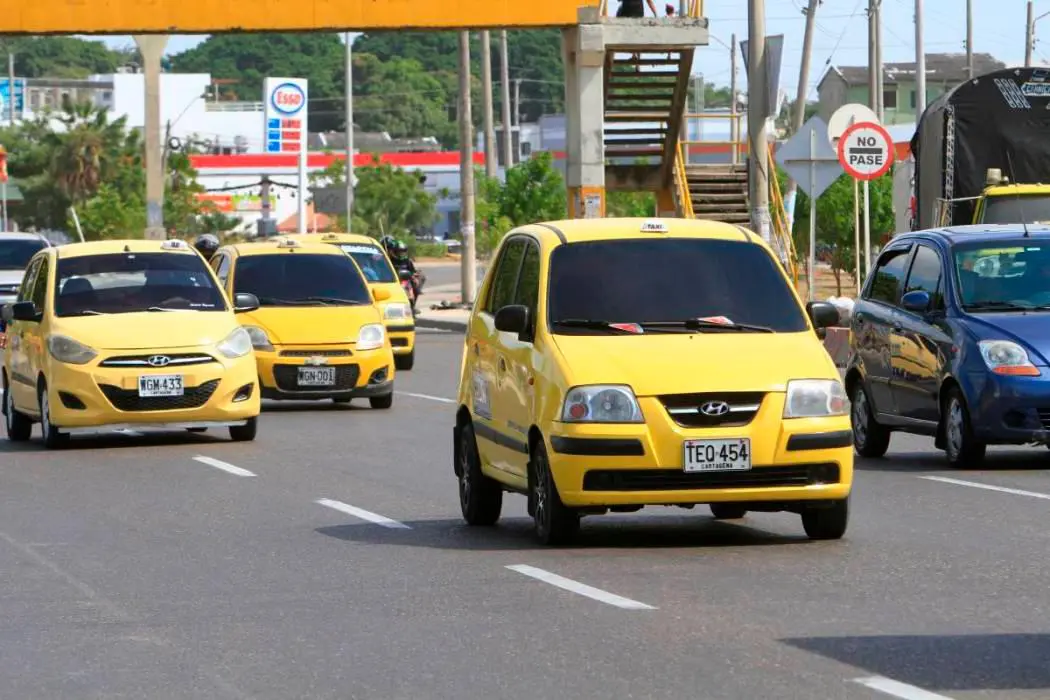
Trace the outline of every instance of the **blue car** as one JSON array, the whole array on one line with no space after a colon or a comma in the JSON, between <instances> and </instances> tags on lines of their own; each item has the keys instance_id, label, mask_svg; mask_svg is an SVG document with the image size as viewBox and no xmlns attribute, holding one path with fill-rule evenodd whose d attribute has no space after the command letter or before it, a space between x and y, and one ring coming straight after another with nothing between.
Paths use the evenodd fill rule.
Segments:
<instances>
[{"instance_id":1,"label":"blue car","mask_svg":"<svg viewBox=\"0 0 1050 700\"><path fill-rule=\"evenodd\" d=\"M854 448L859 457L876 458L885 455L893 431L932 436L953 467L973 467L982 461L988 444L1050 444L1050 227L1015 225L962 226L913 232L894 237L877 259L852 313L846 387L851 400Z\"/></svg>"}]
</instances>

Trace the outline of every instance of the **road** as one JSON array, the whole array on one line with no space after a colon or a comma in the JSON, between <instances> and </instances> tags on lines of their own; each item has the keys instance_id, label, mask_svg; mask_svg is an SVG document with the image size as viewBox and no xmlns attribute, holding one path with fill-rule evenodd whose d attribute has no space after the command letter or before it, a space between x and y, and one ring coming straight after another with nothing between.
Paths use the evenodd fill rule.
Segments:
<instances>
[{"instance_id":1,"label":"road","mask_svg":"<svg viewBox=\"0 0 1050 700\"><path fill-rule=\"evenodd\" d=\"M442 287L461 283L460 263L456 262L432 262L422 263L418 266L426 275L427 279L424 295L428 287ZM477 284L479 287L484 278L485 268L486 263L478 261L477 270Z\"/></svg>"},{"instance_id":2,"label":"road","mask_svg":"<svg viewBox=\"0 0 1050 700\"><path fill-rule=\"evenodd\" d=\"M0 683L4 696L22 700L72 698L308 698L370 700L570 698L745 700L1042 698L1050 696L1046 551L1050 550L1050 453L1045 449L995 451L986 470L949 473L928 440L895 438L889 459L859 464L852 528L842 542L809 543L794 515L756 514L739 524L715 523L704 508L586 519L578 546L548 550L533 544L521 497L508 498L504 521L492 531L462 526L450 458L452 406L463 336L421 331L416 371L397 375L398 394L392 411L305 404L267 406L256 443L232 444L223 436L172 434L77 439L69 450L48 454L37 444L0 443L0 645Z\"/></svg>"}]
</instances>

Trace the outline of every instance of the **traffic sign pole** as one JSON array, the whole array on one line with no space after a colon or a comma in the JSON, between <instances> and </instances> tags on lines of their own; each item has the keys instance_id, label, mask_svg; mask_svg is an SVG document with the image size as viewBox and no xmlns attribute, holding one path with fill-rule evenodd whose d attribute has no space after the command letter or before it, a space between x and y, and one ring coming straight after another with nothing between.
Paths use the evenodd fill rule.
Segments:
<instances>
[{"instance_id":1,"label":"traffic sign pole","mask_svg":"<svg viewBox=\"0 0 1050 700\"><path fill-rule=\"evenodd\" d=\"M892 139L888 133L880 124L873 122L860 122L854 124L845 130L838 143L838 156L843 167L855 180L863 181L864 210L864 251L866 275L870 275L872 265L871 256L871 242L870 181L886 174L892 166L894 153Z\"/></svg>"},{"instance_id":2,"label":"traffic sign pole","mask_svg":"<svg viewBox=\"0 0 1050 700\"><path fill-rule=\"evenodd\" d=\"M861 275L861 242L860 237L861 233L860 214L860 194L859 183L855 178L853 181L854 186L853 190L854 218L855 250L855 280L858 297L861 291L862 280Z\"/></svg>"},{"instance_id":3,"label":"traffic sign pole","mask_svg":"<svg viewBox=\"0 0 1050 700\"><path fill-rule=\"evenodd\" d=\"M870 276L872 264L871 257L871 246L870 227L871 223L870 206L869 180L863 180L863 186L864 208L865 213L864 228L864 246L865 268L865 277Z\"/></svg>"},{"instance_id":4,"label":"traffic sign pole","mask_svg":"<svg viewBox=\"0 0 1050 700\"><path fill-rule=\"evenodd\" d=\"M815 254L816 238L816 197L810 195L809 239L808 297L809 301L813 301L815 297L815 270L816 258ZM810 130L810 183L809 192L815 192L817 187L816 180L816 163L818 155L816 148L816 130Z\"/></svg>"}]
</instances>

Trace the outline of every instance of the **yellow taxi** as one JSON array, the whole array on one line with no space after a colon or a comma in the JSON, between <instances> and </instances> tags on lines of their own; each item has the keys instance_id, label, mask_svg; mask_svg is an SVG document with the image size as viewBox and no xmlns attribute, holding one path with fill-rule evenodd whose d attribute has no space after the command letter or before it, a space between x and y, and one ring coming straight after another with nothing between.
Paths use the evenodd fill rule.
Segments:
<instances>
[{"instance_id":1,"label":"yellow taxi","mask_svg":"<svg viewBox=\"0 0 1050 700\"><path fill-rule=\"evenodd\" d=\"M337 247L324 243L303 241L300 237L279 237L263 242L232 245L220 248L210 262L228 295L251 294L258 299L260 307L239 317L253 344L263 398L281 400L331 399L339 404L366 397L374 409L387 409L392 406L395 370L392 348L378 305L389 298L389 292L380 288L369 289L362 272L353 259Z\"/></svg>"},{"instance_id":2,"label":"yellow taxi","mask_svg":"<svg viewBox=\"0 0 1050 700\"><path fill-rule=\"evenodd\" d=\"M324 243L337 246L353 258L362 271L370 287L374 289L384 289L390 294L389 298L381 304L383 319L393 349L396 369L410 371L414 365L415 324L413 311L398 274L382 246L370 236L348 233L325 233L321 234L295 234L291 237L307 240L319 240Z\"/></svg>"},{"instance_id":3,"label":"yellow taxi","mask_svg":"<svg viewBox=\"0 0 1050 700\"><path fill-rule=\"evenodd\" d=\"M40 423L43 442L48 449L64 446L72 434L129 427L166 427L202 431L212 427L228 427L232 440L254 440L261 403L251 339L233 314L255 309L259 303L252 295L238 295L233 308L203 258L183 241L134 241L78 243L43 249L32 258L15 301L2 309L10 339L3 357L3 410L8 438L16 442L30 439L33 423Z\"/></svg>"},{"instance_id":4,"label":"yellow taxi","mask_svg":"<svg viewBox=\"0 0 1050 700\"><path fill-rule=\"evenodd\" d=\"M836 539L845 535L854 467L847 399L838 371L818 336L818 330L838 322L838 311L825 302L803 306L770 247L752 232L731 224L699 220L587 219L528 225L506 235L482 285L468 323L457 403L454 458L463 518L470 525L492 525L499 519L504 491L525 494L536 535L545 545L568 541L578 531L581 515L635 511L650 505L691 507L708 503L716 519L739 519L749 511L797 513L811 539Z\"/></svg>"}]
</instances>

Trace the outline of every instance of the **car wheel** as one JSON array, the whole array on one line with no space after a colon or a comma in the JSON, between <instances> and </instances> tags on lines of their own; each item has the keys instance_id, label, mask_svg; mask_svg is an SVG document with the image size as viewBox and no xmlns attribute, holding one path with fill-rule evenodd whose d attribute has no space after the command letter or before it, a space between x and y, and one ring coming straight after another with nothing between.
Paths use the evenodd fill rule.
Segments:
<instances>
[{"instance_id":1,"label":"car wheel","mask_svg":"<svg viewBox=\"0 0 1050 700\"><path fill-rule=\"evenodd\" d=\"M380 396L370 397L369 401L372 409L390 409L393 404L393 393Z\"/></svg>"},{"instance_id":2,"label":"car wheel","mask_svg":"<svg viewBox=\"0 0 1050 700\"><path fill-rule=\"evenodd\" d=\"M395 355L395 369L402 371L411 371L414 365L414 350L405 355Z\"/></svg>"},{"instance_id":3,"label":"car wheel","mask_svg":"<svg viewBox=\"0 0 1050 700\"><path fill-rule=\"evenodd\" d=\"M551 472L548 457L543 443L540 439L533 447L530 463L531 467L530 500L533 514L535 535L542 544L549 545L565 544L572 540L580 526L580 517L579 513L565 506L561 500Z\"/></svg>"},{"instance_id":4,"label":"car wheel","mask_svg":"<svg viewBox=\"0 0 1050 700\"><path fill-rule=\"evenodd\" d=\"M849 497L845 499L834 501L831 507L811 508L803 511L801 518L806 535L812 540L834 540L842 538L847 529L849 517Z\"/></svg>"},{"instance_id":5,"label":"car wheel","mask_svg":"<svg viewBox=\"0 0 1050 700\"><path fill-rule=\"evenodd\" d=\"M976 466L983 461L987 446L975 438L965 400L959 387L952 387L946 395L944 407L944 441L947 460L952 467L959 468Z\"/></svg>"},{"instance_id":6,"label":"car wheel","mask_svg":"<svg viewBox=\"0 0 1050 700\"><path fill-rule=\"evenodd\" d=\"M468 423L461 428L458 455L459 463L459 490L461 510L464 521L470 526L491 526L497 522L501 514L503 491L499 484L482 472L475 436L472 425Z\"/></svg>"},{"instance_id":7,"label":"car wheel","mask_svg":"<svg viewBox=\"0 0 1050 700\"><path fill-rule=\"evenodd\" d=\"M255 440L257 433L257 427L258 417L253 417L248 419L244 425L229 426L229 432L231 440L238 442L243 441L251 441Z\"/></svg>"},{"instance_id":8,"label":"car wheel","mask_svg":"<svg viewBox=\"0 0 1050 700\"><path fill-rule=\"evenodd\" d=\"M3 396L6 434L11 442L24 442L30 439L32 431L32 422L29 417L15 409L13 401L13 395L4 376Z\"/></svg>"},{"instance_id":9,"label":"car wheel","mask_svg":"<svg viewBox=\"0 0 1050 700\"><path fill-rule=\"evenodd\" d=\"M890 437L890 431L884 426L876 422L870 401L862 381L857 379L851 393L851 424L853 436L854 448L857 455L866 458L878 458L884 456L889 447Z\"/></svg>"},{"instance_id":10,"label":"car wheel","mask_svg":"<svg viewBox=\"0 0 1050 700\"><path fill-rule=\"evenodd\" d=\"M739 504L729 503L713 503L708 505L714 518L720 520L732 520L744 518L748 510Z\"/></svg>"},{"instance_id":11,"label":"car wheel","mask_svg":"<svg viewBox=\"0 0 1050 700\"><path fill-rule=\"evenodd\" d=\"M41 383L38 389L38 400L39 404L42 439L45 448L50 449L58 449L64 447L68 442L70 437L68 433L61 433L57 427L51 422L50 411L50 403L46 384Z\"/></svg>"}]
</instances>

